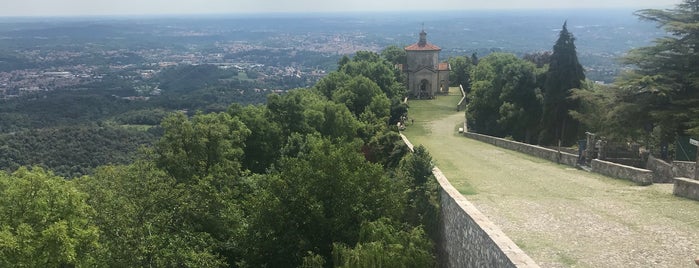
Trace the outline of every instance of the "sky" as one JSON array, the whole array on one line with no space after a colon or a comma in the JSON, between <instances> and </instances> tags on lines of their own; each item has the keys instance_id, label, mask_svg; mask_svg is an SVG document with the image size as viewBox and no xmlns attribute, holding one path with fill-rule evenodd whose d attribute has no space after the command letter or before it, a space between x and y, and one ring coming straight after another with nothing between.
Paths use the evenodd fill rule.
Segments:
<instances>
[{"instance_id":1,"label":"sky","mask_svg":"<svg viewBox=\"0 0 699 268\"><path fill-rule=\"evenodd\" d=\"M339 12L394 11L392 12L427 10L434 11L438 10L527 9L624 8L631 9L654 8L670 8L681 2L681 0L528 0L490 0L486 1L478 0L346 0L340 1L330 0L152 0L0 0L0 16L87 16L110 15L138 15L205 14L254 13L298 12Z\"/></svg>"}]
</instances>

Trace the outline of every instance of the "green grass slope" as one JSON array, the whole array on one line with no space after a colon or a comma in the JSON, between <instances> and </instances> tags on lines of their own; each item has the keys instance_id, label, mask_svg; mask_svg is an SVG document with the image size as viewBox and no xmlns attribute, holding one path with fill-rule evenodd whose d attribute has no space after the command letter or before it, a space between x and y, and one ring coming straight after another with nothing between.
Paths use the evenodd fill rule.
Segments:
<instances>
[{"instance_id":1,"label":"green grass slope","mask_svg":"<svg viewBox=\"0 0 699 268\"><path fill-rule=\"evenodd\" d=\"M466 138L458 133L458 128L463 126L464 113L455 111L460 95L439 96L434 100L410 100L409 117L415 121L403 132L415 146L422 144L429 150L436 163L454 186L472 202L542 267L695 267L694 260L699 254L699 202L673 196L671 184L658 184L642 187L629 182L582 171Z\"/></svg>"}]
</instances>

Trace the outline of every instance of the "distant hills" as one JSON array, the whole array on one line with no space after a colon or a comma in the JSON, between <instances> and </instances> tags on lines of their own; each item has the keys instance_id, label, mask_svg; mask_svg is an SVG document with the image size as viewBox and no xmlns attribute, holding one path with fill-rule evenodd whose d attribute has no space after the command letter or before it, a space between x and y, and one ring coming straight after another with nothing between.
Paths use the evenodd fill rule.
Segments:
<instances>
[{"instance_id":1,"label":"distant hills","mask_svg":"<svg viewBox=\"0 0 699 268\"><path fill-rule=\"evenodd\" d=\"M581 62L591 71L588 75L591 79L609 82L620 67L614 59L632 48L648 45L663 33L652 24L640 21L632 14L634 10L531 10L527 11L466 11L387 13L359 13L339 14L333 13L188 16L131 17L17 18L0 18L0 51L63 45L72 46L101 44L106 47L127 49L137 47L167 47L194 51L212 49L216 44L238 42L269 48L311 50L330 44L338 49L336 53L346 53L352 49L369 50L378 50L390 45L405 45L414 43L423 24L430 41L443 48L442 57L470 54L476 52L480 57L495 51L511 52L520 55L530 52L549 50L563 22L567 20L571 32L575 35ZM328 66L324 61L318 65Z\"/></svg>"}]
</instances>

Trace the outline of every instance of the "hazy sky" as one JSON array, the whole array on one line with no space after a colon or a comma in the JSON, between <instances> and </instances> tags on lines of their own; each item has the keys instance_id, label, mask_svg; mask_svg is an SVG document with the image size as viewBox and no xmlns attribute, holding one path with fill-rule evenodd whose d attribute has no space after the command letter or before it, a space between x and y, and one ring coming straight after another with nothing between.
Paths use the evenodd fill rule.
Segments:
<instances>
[{"instance_id":1,"label":"hazy sky","mask_svg":"<svg viewBox=\"0 0 699 268\"><path fill-rule=\"evenodd\" d=\"M479 0L346 0L342 1L326 0L176 0L1 0L0 16L31 16L118 15L169 14L249 13L260 12L327 12L350 11L385 11L450 10L498 9L595 8L628 8L632 9L649 8L669 8L681 2L681 0L489 0L485 1Z\"/></svg>"}]
</instances>

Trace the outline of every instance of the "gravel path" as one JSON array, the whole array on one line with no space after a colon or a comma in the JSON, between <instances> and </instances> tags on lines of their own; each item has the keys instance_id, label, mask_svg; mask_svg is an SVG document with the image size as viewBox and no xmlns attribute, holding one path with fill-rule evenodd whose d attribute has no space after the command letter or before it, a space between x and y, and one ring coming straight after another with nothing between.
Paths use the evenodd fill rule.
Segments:
<instances>
[{"instance_id":1,"label":"gravel path","mask_svg":"<svg viewBox=\"0 0 699 268\"><path fill-rule=\"evenodd\" d=\"M449 104L452 97L442 97L450 100L411 102L411 114L416 121L405 133L415 145L422 144L428 148L436 163L454 186L458 189L542 267L696 267L694 260L699 254L699 202L673 196L671 184L657 184L643 187L624 181L578 170L469 139L457 134L456 130L463 121L463 113L454 111Z\"/></svg>"}]
</instances>

